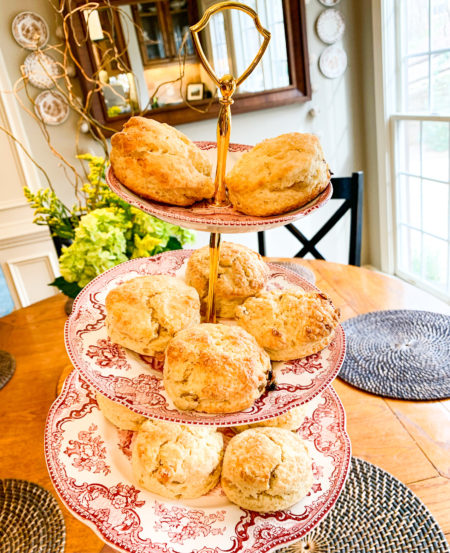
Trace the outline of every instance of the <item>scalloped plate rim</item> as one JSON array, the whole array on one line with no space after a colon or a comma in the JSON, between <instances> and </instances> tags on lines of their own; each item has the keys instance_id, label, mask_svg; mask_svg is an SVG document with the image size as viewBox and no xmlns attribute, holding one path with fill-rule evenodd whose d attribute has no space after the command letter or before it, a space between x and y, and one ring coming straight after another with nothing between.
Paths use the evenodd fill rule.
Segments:
<instances>
[{"instance_id":1,"label":"scalloped plate rim","mask_svg":"<svg viewBox=\"0 0 450 553\"><path fill-rule=\"evenodd\" d=\"M134 265L141 260L153 259L169 255L191 254L194 250L183 249L159 254L150 258L137 258L112 267L91 281L76 298L73 305L71 314L64 325L64 336L67 353L73 365L87 382L100 393L109 399L118 403L141 415L157 419L184 424L188 424L223 427L256 422L269 419L287 412L293 408L309 402L328 386L334 380L343 364L346 352L346 340L345 333L341 324L336 327L336 336L333 341L339 339L341 348L340 352L334 367L320 385L304 398L294 399L288 406L278 408L275 415L271 413L260 415L256 414L247 418L242 418L237 421L218 421L221 416L232 419L232 415L238 416L242 411L231 413L223 413L212 416L208 414L196 413L198 420L188 420L172 415L151 414L128 402L124 399L115 396L102 388L98 384L84 368L78 362L72 348L69 333L69 327L74 323L77 313L78 303L82 300L81 295L86 296L99 280L109 273L118 272L118 277L121 273L121 268L128 265ZM290 274L297 280L305 283L307 288L311 288L320 292L318 288L296 273L275 263L267 263L267 265L276 267L280 272ZM178 410L179 416L183 417L183 411Z\"/></svg>"},{"instance_id":2,"label":"scalloped plate rim","mask_svg":"<svg viewBox=\"0 0 450 553\"><path fill-rule=\"evenodd\" d=\"M341 400L337 392L331 386L326 390L335 398L342 420L338 429L344 438L346 452L343 461L343 472L340 477L337 487L323 507L323 512L317 513L307 526L287 540L283 540L283 538L274 539L272 543L259 549L258 553L271 553L281 546L286 546L292 544L301 539L321 522L335 504L341 493L350 472L350 462L352 454L352 447L350 438L347 429L347 417L345 409ZM47 417L44 430L44 455L47 468L51 481L58 496L73 516L93 530L99 538L112 547L124 553L134 553L133 549L125 548L116 544L108 539L102 532L95 523L87 519L70 504L66 500L54 476L52 467L49 466L49 451L50 447L48 441L50 418L57 406L63 399L64 394L67 393L71 385L71 378L82 379L75 369L66 378L60 393L51 405ZM220 553L227 553L227 550L221 550ZM169 553L176 553L174 550ZM148 553L152 553L149 549Z\"/></svg>"}]
</instances>

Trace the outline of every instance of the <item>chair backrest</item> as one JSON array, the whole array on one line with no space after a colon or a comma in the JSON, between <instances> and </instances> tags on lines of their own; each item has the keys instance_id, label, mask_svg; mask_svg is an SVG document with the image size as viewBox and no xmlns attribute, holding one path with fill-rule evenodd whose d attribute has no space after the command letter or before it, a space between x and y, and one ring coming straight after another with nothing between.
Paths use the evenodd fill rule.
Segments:
<instances>
[{"instance_id":1,"label":"chair backrest","mask_svg":"<svg viewBox=\"0 0 450 553\"><path fill-rule=\"evenodd\" d=\"M332 178L333 192L332 199L345 199L343 203L330 218L315 234L312 238L308 239L304 235L297 227L292 224L286 225L286 229L300 241L303 247L299 251L294 257L304 257L307 253L311 253L316 259L325 259L315 247L318 243L336 224L345 214L349 209L351 214L350 223L350 235L349 264L353 265L360 266L361 262L362 213L363 191L363 172L354 172L351 177L344 177ZM259 252L262 256L266 254L265 240L264 232L258 232L258 242Z\"/></svg>"}]
</instances>

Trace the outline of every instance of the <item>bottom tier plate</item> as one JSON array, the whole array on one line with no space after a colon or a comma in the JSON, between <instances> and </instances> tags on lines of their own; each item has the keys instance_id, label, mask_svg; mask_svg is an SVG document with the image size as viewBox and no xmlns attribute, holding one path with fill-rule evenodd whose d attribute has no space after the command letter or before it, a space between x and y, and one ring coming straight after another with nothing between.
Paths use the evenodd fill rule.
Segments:
<instances>
[{"instance_id":1,"label":"bottom tier plate","mask_svg":"<svg viewBox=\"0 0 450 553\"><path fill-rule=\"evenodd\" d=\"M45 455L50 476L60 497L73 514L90 526L102 539L117 549L132 553L230 553L234 552L263 553L301 538L325 516L337 500L348 474L351 449L345 426L345 411L333 388L327 388L305 406L307 415L298 431L299 436L306 441L313 463L314 484L308 495L289 510L263 514L242 509L229 502L219 485L207 495L194 500L169 500L137 487L131 470L130 451L133 432L120 431L104 418L98 408L94 392L74 370L68 377L61 393L50 409L45 430ZM225 434L231 435L232 430L225 430Z\"/></svg>"}]
</instances>

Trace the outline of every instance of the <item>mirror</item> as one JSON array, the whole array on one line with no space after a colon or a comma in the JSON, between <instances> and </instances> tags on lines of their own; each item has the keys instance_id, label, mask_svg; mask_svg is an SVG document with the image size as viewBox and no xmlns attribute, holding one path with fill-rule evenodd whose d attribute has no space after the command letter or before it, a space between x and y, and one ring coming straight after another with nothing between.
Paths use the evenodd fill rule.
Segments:
<instances>
[{"instance_id":1,"label":"mirror","mask_svg":"<svg viewBox=\"0 0 450 553\"><path fill-rule=\"evenodd\" d=\"M200 63L195 51L189 28L215 0L154 0L143 2L116 0L106 1L96 9L78 9L71 15L75 32L74 45L83 68L82 81L84 94L92 94L92 109L96 118L112 131L119 129L130 115L141 113L172 125L216 116L218 109L216 88ZM308 100L310 96L309 76L306 45L304 0L246 0L247 4L257 12L263 26L269 30L272 36L267 50L259 65L235 93L233 113L241 112ZM219 76L230 73L238 77L252 61L261 44L262 36L257 31L250 16L238 10L229 10L214 15L200 37L204 51ZM71 4L82 6L82 2L72 0ZM83 78L85 72L92 80Z\"/></svg>"}]
</instances>

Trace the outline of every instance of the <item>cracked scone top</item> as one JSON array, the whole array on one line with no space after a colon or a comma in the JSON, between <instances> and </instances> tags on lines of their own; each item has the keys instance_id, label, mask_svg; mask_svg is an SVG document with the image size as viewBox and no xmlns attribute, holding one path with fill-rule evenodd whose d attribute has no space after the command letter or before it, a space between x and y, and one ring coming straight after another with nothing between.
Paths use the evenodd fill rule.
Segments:
<instances>
[{"instance_id":1,"label":"cracked scone top","mask_svg":"<svg viewBox=\"0 0 450 553\"><path fill-rule=\"evenodd\" d=\"M114 401L113 401L97 392L96 397L98 405L104 417L121 430L127 430L134 431L138 430L142 423L149 419L136 413L124 406Z\"/></svg>"},{"instance_id":2,"label":"cracked scone top","mask_svg":"<svg viewBox=\"0 0 450 553\"><path fill-rule=\"evenodd\" d=\"M152 492L168 498L196 498L206 494L215 487L219 480L223 455L223 435L214 428L202 428L161 421L151 420L143 423L137 434L132 447L132 465L134 476L140 485Z\"/></svg>"},{"instance_id":3,"label":"cracked scone top","mask_svg":"<svg viewBox=\"0 0 450 553\"><path fill-rule=\"evenodd\" d=\"M152 356L162 354L171 338L179 331L186 327L200 322L200 303L197 291L177 278L164 275L152 275L139 277L129 280L110 291L106 297L105 304L107 314L105 322L108 334L112 341L141 354Z\"/></svg>"},{"instance_id":4,"label":"cracked scone top","mask_svg":"<svg viewBox=\"0 0 450 553\"><path fill-rule=\"evenodd\" d=\"M166 351L163 375L165 390L178 409L212 413L226 413L239 411L250 407L265 391L271 367L269 356L257 343L253 337L240 327L206 323L191 327L179 332L170 342Z\"/></svg>"},{"instance_id":5,"label":"cracked scone top","mask_svg":"<svg viewBox=\"0 0 450 553\"><path fill-rule=\"evenodd\" d=\"M205 153L201 150L182 133L169 125L142 117L131 117L125 124L122 131L113 135L111 141L110 161L115 175L122 184L140 196L173 205L188 206L197 201L212 197L214 193L214 184L211 175L212 165Z\"/></svg>"},{"instance_id":6,"label":"cracked scone top","mask_svg":"<svg viewBox=\"0 0 450 553\"><path fill-rule=\"evenodd\" d=\"M325 294L318 292L306 292L296 287L282 290L265 291L252 298L247 299L243 304L236 309L236 319L239 325L255 337L257 341L269 354L272 360L281 361L286 361L304 357L316 353L330 344L334 337L334 332L339 320L339 310L335 308L331 301Z\"/></svg>"},{"instance_id":7,"label":"cracked scone top","mask_svg":"<svg viewBox=\"0 0 450 553\"><path fill-rule=\"evenodd\" d=\"M226 176L226 182L230 200L235 209L252 216L265 216L281 214L299 208L312 200L326 188L330 179L330 173L318 138L313 134L290 133L263 141L242 155Z\"/></svg>"},{"instance_id":8,"label":"cracked scone top","mask_svg":"<svg viewBox=\"0 0 450 553\"><path fill-rule=\"evenodd\" d=\"M225 452L222 471L221 482L222 487L229 500L243 508L261 512L267 512L287 509L302 499L308 492L312 485L313 480L311 459L305 445L298 435L286 429L261 427L247 430L233 437L230 441Z\"/></svg>"},{"instance_id":9,"label":"cracked scone top","mask_svg":"<svg viewBox=\"0 0 450 553\"><path fill-rule=\"evenodd\" d=\"M223 242L220 248L220 253L217 284L216 289L216 310L218 317L233 318L236 306L242 303L247 297L252 296L264 288L269 275L269 270L267 265L259 254L244 246L229 242ZM209 275L209 247L205 246L193 252L187 263L186 274L186 281L198 291L202 304L202 310L205 310L208 291Z\"/></svg>"}]
</instances>

